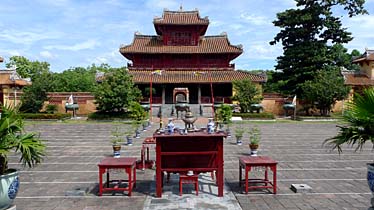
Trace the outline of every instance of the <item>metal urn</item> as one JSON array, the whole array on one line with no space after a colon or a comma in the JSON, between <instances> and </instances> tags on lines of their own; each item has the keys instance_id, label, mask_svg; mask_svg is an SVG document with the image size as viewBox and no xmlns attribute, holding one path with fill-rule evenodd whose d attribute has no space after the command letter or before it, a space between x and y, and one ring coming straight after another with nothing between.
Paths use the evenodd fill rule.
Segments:
<instances>
[{"instance_id":1,"label":"metal urn","mask_svg":"<svg viewBox=\"0 0 374 210\"><path fill-rule=\"evenodd\" d=\"M197 119L198 118L194 117L191 111L188 111L185 115L183 119L182 119L185 123L185 129L190 132L194 131L194 123Z\"/></svg>"}]
</instances>

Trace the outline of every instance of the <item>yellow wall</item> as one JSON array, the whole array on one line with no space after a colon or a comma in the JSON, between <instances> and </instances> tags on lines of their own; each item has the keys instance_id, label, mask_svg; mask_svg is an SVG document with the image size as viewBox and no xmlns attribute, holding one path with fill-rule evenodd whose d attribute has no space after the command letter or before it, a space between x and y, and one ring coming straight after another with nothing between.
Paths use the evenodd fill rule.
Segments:
<instances>
[{"instance_id":1,"label":"yellow wall","mask_svg":"<svg viewBox=\"0 0 374 210\"><path fill-rule=\"evenodd\" d=\"M21 101L21 95L23 94L22 90L18 89L15 90L13 89L8 86L3 86L3 99L4 105L9 105L10 107L14 107L14 105L19 105ZM16 98L14 97L15 95L16 97Z\"/></svg>"},{"instance_id":2,"label":"yellow wall","mask_svg":"<svg viewBox=\"0 0 374 210\"><path fill-rule=\"evenodd\" d=\"M372 61L368 62L370 63L366 62L362 62L360 65L360 67L361 71L368 75L369 78L374 79L374 62Z\"/></svg>"}]
</instances>

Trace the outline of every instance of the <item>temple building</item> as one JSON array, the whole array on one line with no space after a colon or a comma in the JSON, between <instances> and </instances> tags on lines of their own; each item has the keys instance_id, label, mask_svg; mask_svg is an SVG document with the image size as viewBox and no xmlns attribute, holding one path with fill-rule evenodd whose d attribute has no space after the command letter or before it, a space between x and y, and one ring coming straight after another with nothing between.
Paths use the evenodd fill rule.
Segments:
<instances>
[{"instance_id":1,"label":"temple building","mask_svg":"<svg viewBox=\"0 0 374 210\"><path fill-rule=\"evenodd\" d=\"M235 70L235 65L230 62L243 53L242 45L233 45L230 43L226 33L218 35L210 36L205 36L209 23L208 17L201 18L197 10L191 11L183 11L182 9L178 11L164 11L162 17L156 17L153 21L157 35L143 35L137 32L135 33L133 41L130 45L120 46L120 53L126 58L131 61L128 65L129 72L133 77L133 81L143 93L145 97L149 96L150 85L155 91L152 96L153 103L164 104L170 104L175 103L180 100L187 101L191 104L200 104L216 102L232 103L231 98L233 94L233 90L232 81L236 80L249 79L259 86L266 81L266 75L258 75L243 71Z\"/></svg>"},{"instance_id":2,"label":"temple building","mask_svg":"<svg viewBox=\"0 0 374 210\"><path fill-rule=\"evenodd\" d=\"M360 72L345 71L344 70L343 75L345 79L345 84L351 86L353 91L351 92L361 92L363 88L364 89L368 87L374 87L374 50L370 50L366 49L364 53L360 56L356 58L354 58L352 62L360 65Z\"/></svg>"}]
</instances>

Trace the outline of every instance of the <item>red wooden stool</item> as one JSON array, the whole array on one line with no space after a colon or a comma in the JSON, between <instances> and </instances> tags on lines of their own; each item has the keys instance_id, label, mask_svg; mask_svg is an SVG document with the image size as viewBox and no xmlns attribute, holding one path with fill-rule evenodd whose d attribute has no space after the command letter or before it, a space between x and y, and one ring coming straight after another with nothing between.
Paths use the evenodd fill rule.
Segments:
<instances>
[{"instance_id":1,"label":"red wooden stool","mask_svg":"<svg viewBox=\"0 0 374 210\"><path fill-rule=\"evenodd\" d=\"M180 195L181 197L182 193L182 185L185 184L193 184L195 185L196 195L198 195L198 174L194 175L188 175L180 174L179 179Z\"/></svg>"},{"instance_id":2,"label":"red wooden stool","mask_svg":"<svg viewBox=\"0 0 374 210\"><path fill-rule=\"evenodd\" d=\"M108 157L104 159L98 164L99 168L99 196L101 196L103 192L110 191L128 191L128 195L131 196L132 190L136 185L136 158L126 157L116 158L110 157ZM124 169L124 170L128 175L128 180L110 180L109 175L110 168L111 169ZM107 181L105 186L103 188L103 175L106 171L107 177ZM126 188L124 187L120 187L121 182L128 182L128 186ZM114 183L112 182L117 182L118 184L113 187L110 187L110 183Z\"/></svg>"},{"instance_id":3,"label":"red wooden stool","mask_svg":"<svg viewBox=\"0 0 374 210\"><path fill-rule=\"evenodd\" d=\"M276 172L277 162L270 158L271 157L261 156L243 156L239 158L239 186L241 186L242 182L245 182L245 192L248 193L248 189L267 188L271 188L273 189L273 193L276 194ZM248 174L252 167L264 167L265 169L265 175L264 179L250 179L248 178ZM273 181L271 182L268 178L268 168L270 168L273 173ZM262 183L265 185L257 186L249 186L249 183ZM245 178L243 181L242 176L242 169L245 169Z\"/></svg>"}]
</instances>

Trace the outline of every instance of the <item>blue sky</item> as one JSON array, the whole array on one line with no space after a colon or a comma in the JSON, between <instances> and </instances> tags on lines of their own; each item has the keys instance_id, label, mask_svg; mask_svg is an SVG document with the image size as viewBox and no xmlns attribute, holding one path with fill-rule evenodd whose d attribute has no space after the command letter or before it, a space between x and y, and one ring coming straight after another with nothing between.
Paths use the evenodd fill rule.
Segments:
<instances>
[{"instance_id":1,"label":"blue sky","mask_svg":"<svg viewBox=\"0 0 374 210\"><path fill-rule=\"evenodd\" d=\"M32 60L46 61L51 64L51 71L60 72L71 67L81 66L86 67L93 63L97 64L106 63L115 67L126 65L128 61L118 52L120 44L130 44L136 31L145 34L154 35L155 33L152 21L155 16L162 16L163 9L176 10L183 4L183 10L198 9L201 17L209 16L210 23L206 35L215 35L226 32L231 43L235 45L242 44L245 52L233 61L238 69L273 69L276 62L276 57L282 54L282 48L280 44L272 47L268 44L279 30L271 24L277 13L295 6L294 0L208 0L204 1L196 0L107 0L1 0L0 13L0 55L8 62L10 57L16 55L24 56ZM367 48L374 49L374 0L366 0L366 7L370 15L360 16L349 19L344 16L343 23L353 34L354 40L345 46L350 50L357 49L362 52ZM3 63L0 68L5 68Z\"/></svg>"}]
</instances>

